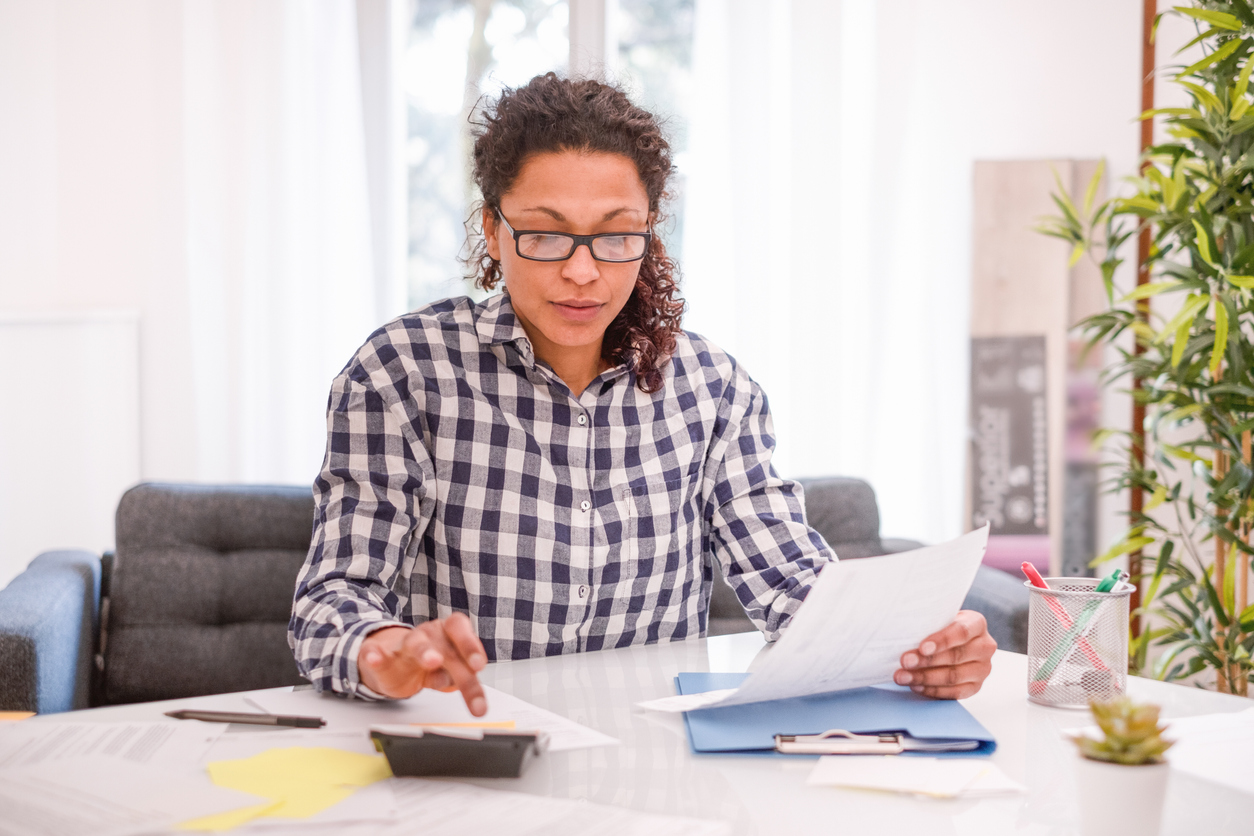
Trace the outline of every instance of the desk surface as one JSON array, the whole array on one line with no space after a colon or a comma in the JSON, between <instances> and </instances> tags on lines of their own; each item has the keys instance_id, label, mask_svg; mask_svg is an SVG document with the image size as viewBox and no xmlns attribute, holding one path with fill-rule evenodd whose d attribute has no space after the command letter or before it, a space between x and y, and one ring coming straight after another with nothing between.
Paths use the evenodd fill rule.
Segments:
<instances>
[{"instance_id":1,"label":"desk surface","mask_svg":"<svg viewBox=\"0 0 1254 836\"><path fill-rule=\"evenodd\" d=\"M673 678L680 671L744 671L764 645L759 634L751 633L709 639L493 664L481 675L485 683L620 739L622 745L549 754L534 763L522 779L474 781L481 786L599 802L653 812L730 821L736 834L876 833L881 834L931 833L961 836L1046 834L1064 836L1078 833L1073 746L1061 738L1060 730L1086 724L1086 712L1043 708L1026 701L1026 656L998 651L992 673L981 692L963 703L997 737L998 749L993 759L1010 777L1030 787L1030 794L983 800L945 800L804 786L814 758L692 755L680 716L641 712L634 703L674 693ZM1174 772L1166 804L1162 836L1249 834L1254 826L1254 796L1237 793ZM1162 705L1165 718L1244 710L1252 705L1247 699L1130 677L1131 696ZM106 721L165 719L161 712L193 704L222 706L222 697L120 706L47 716L47 720Z\"/></svg>"}]
</instances>

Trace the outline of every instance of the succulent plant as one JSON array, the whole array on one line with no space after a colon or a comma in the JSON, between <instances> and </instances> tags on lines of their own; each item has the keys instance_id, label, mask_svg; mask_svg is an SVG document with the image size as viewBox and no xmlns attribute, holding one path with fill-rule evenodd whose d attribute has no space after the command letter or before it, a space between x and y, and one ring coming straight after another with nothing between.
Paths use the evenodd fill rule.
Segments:
<instances>
[{"instance_id":1,"label":"succulent plant","mask_svg":"<svg viewBox=\"0 0 1254 836\"><path fill-rule=\"evenodd\" d=\"M1103 739L1095 739L1082 735L1070 737L1083 756L1089 759L1127 765L1141 765L1161 763L1165 751L1173 745L1173 741L1164 740L1161 735L1167 728L1159 725L1160 707L1153 705L1136 703L1126 696L1105 702L1097 701L1090 702L1090 709L1103 734Z\"/></svg>"}]
</instances>

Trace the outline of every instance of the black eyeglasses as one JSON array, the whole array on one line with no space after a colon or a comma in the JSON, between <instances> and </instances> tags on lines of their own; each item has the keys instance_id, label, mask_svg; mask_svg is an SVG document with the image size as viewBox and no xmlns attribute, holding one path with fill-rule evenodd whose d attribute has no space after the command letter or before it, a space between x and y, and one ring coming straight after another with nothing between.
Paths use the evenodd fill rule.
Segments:
<instances>
[{"instance_id":1,"label":"black eyeglasses","mask_svg":"<svg viewBox=\"0 0 1254 836\"><path fill-rule=\"evenodd\" d=\"M636 261L644 257L651 238L651 232L631 233L605 233L583 236L549 231L527 230L515 231L498 209L497 214L506 230L516 242L516 252L522 258L535 261L550 262L566 260L572 256L579 245L587 245L592 256L596 261L617 263Z\"/></svg>"}]
</instances>

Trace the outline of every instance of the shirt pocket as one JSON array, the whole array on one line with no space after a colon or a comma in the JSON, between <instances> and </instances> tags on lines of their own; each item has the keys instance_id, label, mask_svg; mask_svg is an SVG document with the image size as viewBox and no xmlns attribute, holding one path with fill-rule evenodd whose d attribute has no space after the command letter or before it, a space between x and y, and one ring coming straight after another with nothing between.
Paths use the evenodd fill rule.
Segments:
<instances>
[{"instance_id":1,"label":"shirt pocket","mask_svg":"<svg viewBox=\"0 0 1254 836\"><path fill-rule=\"evenodd\" d=\"M693 526L691 521L696 519L696 510L692 495L693 477L668 480L648 479L637 480L618 489L618 499L623 519L622 553L624 561L654 561L674 556L675 560L665 560L668 570L678 569L676 561L692 539Z\"/></svg>"}]
</instances>

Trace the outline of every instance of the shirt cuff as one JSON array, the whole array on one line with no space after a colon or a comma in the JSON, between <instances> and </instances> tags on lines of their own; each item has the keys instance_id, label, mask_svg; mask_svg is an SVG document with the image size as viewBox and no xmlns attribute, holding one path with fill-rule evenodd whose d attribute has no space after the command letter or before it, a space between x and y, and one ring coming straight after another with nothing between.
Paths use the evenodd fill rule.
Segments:
<instances>
[{"instance_id":1,"label":"shirt cuff","mask_svg":"<svg viewBox=\"0 0 1254 836\"><path fill-rule=\"evenodd\" d=\"M398 627L412 628L412 625L400 621L367 619L355 623L347 629L341 638L334 653L333 666L335 673L332 684L333 690L337 693L356 698L367 700L382 700L393 699L373 690L360 681L358 665L358 657L364 638L379 630L390 627Z\"/></svg>"}]
</instances>

